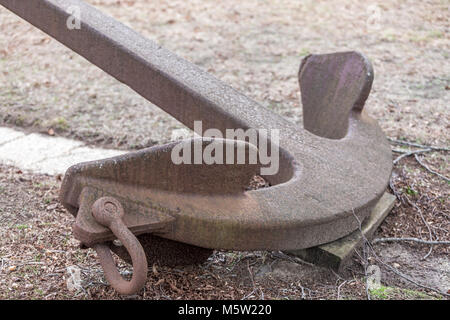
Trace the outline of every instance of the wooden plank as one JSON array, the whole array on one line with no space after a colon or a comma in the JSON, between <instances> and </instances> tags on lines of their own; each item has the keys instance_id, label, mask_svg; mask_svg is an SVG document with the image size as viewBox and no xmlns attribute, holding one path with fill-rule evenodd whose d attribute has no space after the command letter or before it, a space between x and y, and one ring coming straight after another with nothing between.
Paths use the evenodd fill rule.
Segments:
<instances>
[{"instance_id":1,"label":"wooden plank","mask_svg":"<svg viewBox=\"0 0 450 320\"><path fill-rule=\"evenodd\" d=\"M304 260L323 267L330 267L336 271L340 271L347 265L354 253L363 243L363 237L359 229L349 235L338 240L315 247L304 249L285 252L298 257ZM396 197L386 192L385 192L377 204L372 211L370 215L362 224L362 232L367 239L371 238L376 230L394 206Z\"/></svg>"}]
</instances>

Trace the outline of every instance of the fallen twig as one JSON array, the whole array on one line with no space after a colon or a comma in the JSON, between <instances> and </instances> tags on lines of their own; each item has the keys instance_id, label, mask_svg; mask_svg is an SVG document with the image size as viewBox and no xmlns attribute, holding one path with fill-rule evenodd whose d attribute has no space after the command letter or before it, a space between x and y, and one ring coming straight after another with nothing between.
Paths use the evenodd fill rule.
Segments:
<instances>
[{"instance_id":1,"label":"fallen twig","mask_svg":"<svg viewBox=\"0 0 450 320\"><path fill-rule=\"evenodd\" d=\"M363 247L362 245L363 253L363 258L359 255L358 251L355 250L360 258L363 264L365 281L366 281L365 287L365 291L367 299L367 300L371 300L371 296L369 288L367 281L368 277L367 270L369 264L367 250L368 246L370 250L370 244L368 240L364 234L362 230L362 225L361 221L356 214L355 214L353 209L352 208L352 213L354 217L357 221L358 223L358 228L362 237L363 241Z\"/></svg>"},{"instance_id":2,"label":"fallen twig","mask_svg":"<svg viewBox=\"0 0 450 320\"><path fill-rule=\"evenodd\" d=\"M245 300L249 298L254 297L255 291L255 289L253 289L250 293L244 296L241 300Z\"/></svg>"},{"instance_id":3,"label":"fallen twig","mask_svg":"<svg viewBox=\"0 0 450 320\"><path fill-rule=\"evenodd\" d=\"M384 238L377 238L371 241L372 245L373 244L384 242L414 242L422 244L431 245L450 245L450 241L436 241L424 240L416 238L407 237L403 238L388 237Z\"/></svg>"},{"instance_id":4,"label":"fallen twig","mask_svg":"<svg viewBox=\"0 0 450 320\"><path fill-rule=\"evenodd\" d=\"M425 219L423 215L422 211L415 203L411 202L409 198L407 197L405 197L406 201L412 206L414 207L419 214L420 218L427 228L429 233L429 241L433 241L433 233L431 228L427 221ZM428 252L422 259L423 260L424 260L431 254L433 247L431 246Z\"/></svg>"},{"instance_id":5,"label":"fallen twig","mask_svg":"<svg viewBox=\"0 0 450 320\"><path fill-rule=\"evenodd\" d=\"M350 283L354 281L355 280L351 280L350 282L346 280L344 281L338 286L337 291L337 300L340 300L340 293L341 287L347 283Z\"/></svg>"},{"instance_id":6,"label":"fallen twig","mask_svg":"<svg viewBox=\"0 0 450 320\"><path fill-rule=\"evenodd\" d=\"M292 262L300 264L305 264L311 266L315 266L314 264L306 261L298 257L291 256L281 251L273 251L269 253L272 258L276 258Z\"/></svg>"},{"instance_id":7,"label":"fallen twig","mask_svg":"<svg viewBox=\"0 0 450 320\"><path fill-rule=\"evenodd\" d=\"M438 151L450 151L450 148L438 146L434 146L424 145L407 141L401 140L397 140L392 138L388 138L388 140L394 143L398 144L405 145L422 148L427 149L432 149Z\"/></svg>"},{"instance_id":8,"label":"fallen twig","mask_svg":"<svg viewBox=\"0 0 450 320\"><path fill-rule=\"evenodd\" d=\"M386 263L380 258L378 256L373 248L371 244L365 236L361 228L361 223L357 216L356 216L353 211L354 218L355 217L359 224L359 230L361 234L363 240L365 244L372 252L376 260L376 261L380 263L393 272L397 275L419 287L421 287L448 297L450 296L450 294L442 291L438 289L424 285L418 282L406 275L402 273L395 268ZM369 294L368 287L366 284L366 294ZM367 297L370 299L370 296Z\"/></svg>"},{"instance_id":9,"label":"fallen twig","mask_svg":"<svg viewBox=\"0 0 450 320\"><path fill-rule=\"evenodd\" d=\"M406 152L398 157L393 161L393 164L396 164L402 159L409 156L419 154L417 153L422 153L434 151L433 150L429 148L427 149L422 149Z\"/></svg>"},{"instance_id":10,"label":"fallen twig","mask_svg":"<svg viewBox=\"0 0 450 320\"><path fill-rule=\"evenodd\" d=\"M247 267L250 277L250 279L252 283L253 289L256 289L256 285L254 279L253 273L250 267L250 265L248 261L247 262Z\"/></svg>"},{"instance_id":11,"label":"fallen twig","mask_svg":"<svg viewBox=\"0 0 450 320\"><path fill-rule=\"evenodd\" d=\"M397 190L394 185L393 180L393 176L392 174L389 180L389 186L392 191L397 199L402 202L403 202L401 198L401 195Z\"/></svg>"},{"instance_id":12,"label":"fallen twig","mask_svg":"<svg viewBox=\"0 0 450 320\"><path fill-rule=\"evenodd\" d=\"M375 252L373 252L376 260L382 264L396 274L401 277L417 286L433 291L445 296L450 296L450 294L447 293L435 288L424 285L418 282L406 275L400 272L400 271L384 262L377 256Z\"/></svg>"},{"instance_id":13,"label":"fallen twig","mask_svg":"<svg viewBox=\"0 0 450 320\"><path fill-rule=\"evenodd\" d=\"M414 154L416 161L423 167L428 171L431 173L436 175L448 182L450 182L450 179L443 175L431 169L424 163L421 160L417 154L418 153Z\"/></svg>"},{"instance_id":14,"label":"fallen twig","mask_svg":"<svg viewBox=\"0 0 450 320\"><path fill-rule=\"evenodd\" d=\"M297 283L297 286L300 287L302 294L302 299L305 300L306 298L305 289L308 290L308 295L310 299L311 297L311 289L304 287L299 283L301 282Z\"/></svg>"}]
</instances>

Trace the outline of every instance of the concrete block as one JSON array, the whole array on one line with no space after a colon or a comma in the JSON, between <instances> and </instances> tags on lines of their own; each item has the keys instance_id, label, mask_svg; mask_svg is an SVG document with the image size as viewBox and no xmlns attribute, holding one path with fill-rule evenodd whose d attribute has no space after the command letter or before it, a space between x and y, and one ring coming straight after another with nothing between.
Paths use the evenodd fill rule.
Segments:
<instances>
[{"instance_id":1,"label":"concrete block","mask_svg":"<svg viewBox=\"0 0 450 320\"><path fill-rule=\"evenodd\" d=\"M0 128L0 146L12 141L22 138L26 136L25 134L19 131L14 130L9 128L1 127Z\"/></svg>"},{"instance_id":2,"label":"concrete block","mask_svg":"<svg viewBox=\"0 0 450 320\"><path fill-rule=\"evenodd\" d=\"M13 165L21 169L32 170L36 169L36 163L48 158L56 157L65 153L84 144L81 142L58 137L53 137L36 134L31 134L24 137L9 142L0 146L0 161L7 164Z\"/></svg>"}]
</instances>

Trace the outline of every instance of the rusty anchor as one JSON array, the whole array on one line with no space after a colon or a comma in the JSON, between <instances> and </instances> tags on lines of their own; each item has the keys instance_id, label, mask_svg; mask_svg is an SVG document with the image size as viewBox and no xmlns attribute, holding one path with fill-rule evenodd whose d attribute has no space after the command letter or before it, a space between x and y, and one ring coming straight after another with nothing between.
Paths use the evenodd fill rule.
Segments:
<instances>
[{"instance_id":1,"label":"rusty anchor","mask_svg":"<svg viewBox=\"0 0 450 320\"><path fill-rule=\"evenodd\" d=\"M276 174L264 176L271 187L247 191L248 183L264 165L259 162L252 164L174 164L170 154L178 145L200 143L203 150L219 139L212 138L185 140L134 152L119 157L75 165L68 170L63 181L60 198L66 209L76 217L73 234L84 246L96 249L108 281L120 294L136 293L146 282L148 262L160 258L169 264L200 262L207 258L213 249L250 250L291 250L312 247L341 238L357 229L385 191L392 169L391 149L377 123L366 114L363 107L371 88L374 74L370 63L361 53L349 52L307 56L301 63L299 77L304 118L304 129L267 109L193 65L80 0L38 0L32 1L0 0L2 5L87 59L192 129L195 120L201 120L205 128L215 128L223 132L227 129L280 129L279 144L270 139L270 150L279 149L279 169ZM116 269L111 254L111 250L132 263L134 270L131 281L124 280ZM244 148L247 156L261 146L245 141L224 139L223 146L230 149ZM80 29L67 28L71 6L79 9ZM122 246L113 243L118 238Z\"/></svg>"}]
</instances>

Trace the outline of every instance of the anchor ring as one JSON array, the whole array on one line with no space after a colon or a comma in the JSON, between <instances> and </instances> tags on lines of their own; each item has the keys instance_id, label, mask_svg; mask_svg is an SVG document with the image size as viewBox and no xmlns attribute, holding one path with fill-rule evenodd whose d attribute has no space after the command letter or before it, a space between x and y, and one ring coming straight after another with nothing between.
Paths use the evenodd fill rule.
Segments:
<instances>
[{"instance_id":1,"label":"anchor ring","mask_svg":"<svg viewBox=\"0 0 450 320\"><path fill-rule=\"evenodd\" d=\"M93 247L97 253L105 275L106 279L117 292L124 295L128 295L133 294L140 290L144 285L147 279L148 264L144 250L142 246L138 240L122 221L124 214L124 209L117 199L110 197L102 197L95 202L92 207L92 214L96 221L104 226L109 228L125 247L132 259L133 271L132 279L128 281L121 276L117 269L109 247L106 243L101 243L93 245Z\"/></svg>"}]
</instances>

